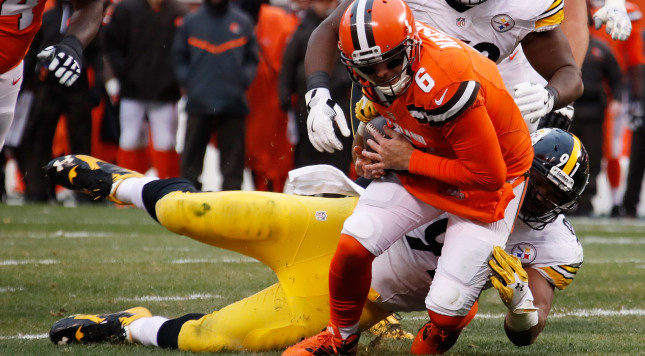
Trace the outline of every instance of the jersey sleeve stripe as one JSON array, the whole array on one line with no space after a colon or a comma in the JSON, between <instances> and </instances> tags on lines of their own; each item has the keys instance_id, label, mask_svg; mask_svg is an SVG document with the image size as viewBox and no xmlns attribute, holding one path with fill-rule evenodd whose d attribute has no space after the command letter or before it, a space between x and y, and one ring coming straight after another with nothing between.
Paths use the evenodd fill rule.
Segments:
<instances>
[{"instance_id":1,"label":"jersey sleeve stripe","mask_svg":"<svg viewBox=\"0 0 645 356\"><path fill-rule=\"evenodd\" d=\"M442 124L455 118L460 115L473 104L479 91L480 85L477 81L468 81L461 83L456 93L445 105L433 110L426 111L426 116L430 124L436 123L437 124Z\"/></svg>"},{"instance_id":2,"label":"jersey sleeve stripe","mask_svg":"<svg viewBox=\"0 0 645 356\"><path fill-rule=\"evenodd\" d=\"M551 283L560 290L565 289L574 279L576 274L568 271L562 268L564 266L560 265L561 266L541 267L538 268L543 272L543 276L545 273L548 281L549 279Z\"/></svg>"},{"instance_id":3,"label":"jersey sleeve stripe","mask_svg":"<svg viewBox=\"0 0 645 356\"><path fill-rule=\"evenodd\" d=\"M552 4L545 12L538 16L538 20L536 21L535 28L544 30L548 27L549 29L561 23L564 17L564 4L563 0L555 0Z\"/></svg>"}]
</instances>

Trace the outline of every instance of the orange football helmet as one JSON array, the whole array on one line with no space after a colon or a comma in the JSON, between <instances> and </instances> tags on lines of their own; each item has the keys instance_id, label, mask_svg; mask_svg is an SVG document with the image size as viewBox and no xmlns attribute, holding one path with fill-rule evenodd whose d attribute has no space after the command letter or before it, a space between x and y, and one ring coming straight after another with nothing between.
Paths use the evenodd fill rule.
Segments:
<instances>
[{"instance_id":1,"label":"orange football helmet","mask_svg":"<svg viewBox=\"0 0 645 356\"><path fill-rule=\"evenodd\" d=\"M355 0L346 10L341 20L339 28L339 41L338 45L341 52L341 59L347 68L353 81L365 89L364 93L374 102L388 102L403 94L412 82L412 65L418 57L420 43L413 14L407 4L402 0ZM400 72L393 77L381 82L376 82L369 76L375 72L374 66L381 63L385 63L390 71L400 67Z\"/></svg>"}]
</instances>

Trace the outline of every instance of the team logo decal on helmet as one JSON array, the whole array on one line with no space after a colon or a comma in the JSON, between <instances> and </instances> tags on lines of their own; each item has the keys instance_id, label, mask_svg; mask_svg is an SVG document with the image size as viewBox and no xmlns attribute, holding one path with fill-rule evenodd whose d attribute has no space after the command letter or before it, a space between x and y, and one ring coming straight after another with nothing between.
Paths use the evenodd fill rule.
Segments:
<instances>
[{"instance_id":1,"label":"team logo decal on helmet","mask_svg":"<svg viewBox=\"0 0 645 356\"><path fill-rule=\"evenodd\" d=\"M531 136L535 155L531 169L525 201L520 210L520 218L534 229L542 229L548 223L555 221L558 215L571 210L580 197L589 180L589 158L586 150L578 138L574 135L561 129L547 128L535 132Z\"/></svg>"},{"instance_id":2,"label":"team logo decal on helmet","mask_svg":"<svg viewBox=\"0 0 645 356\"><path fill-rule=\"evenodd\" d=\"M339 41L338 45L341 52L341 59L347 68L353 81L365 89L366 95L373 101L382 103L390 101L404 93L412 82L412 65L415 61L419 51L420 44L413 15L406 3L402 0L355 0L347 9L342 17L339 29ZM386 64L389 71L398 71L396 75L390 78L378 79L375 75L375 65Z\"/></svg>"}]
</instances>

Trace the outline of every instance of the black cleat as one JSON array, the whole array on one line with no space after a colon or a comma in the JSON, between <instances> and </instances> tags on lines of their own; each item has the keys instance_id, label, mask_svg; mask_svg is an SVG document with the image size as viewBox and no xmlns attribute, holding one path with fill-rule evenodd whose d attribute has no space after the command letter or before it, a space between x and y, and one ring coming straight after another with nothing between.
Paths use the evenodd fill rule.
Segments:
<instances>
[{"instance_id":1,"label":"black cleat","mask_svg":"<svg viewBox=\"0 0 645 356\"><path fill-rule=\"evenodd\" d=\"M111 164L90 156L84 155L68 155L52 159L44 168L46 173L54 183L69 189L78 191L90 196L95 200L101 200L107 198L115 202L120 203L111 194L112 184L124 179L134 177L144 177L142 174Z\"/></svg>"},{"instance_id":2,"label":"black cleat","mask_svg":"<svg viewBox=\"0 0 645 356\"><path fill-rule=\"evenodd\" d=\"M144 307L136 307L118 313L97 315L85 314L80 314L67 317L60 320L54 324L50 330L49 335L51 341L56 344L83 343L97 343L108 342L117 343L127 341L131 342L125 327L129 325L135 320L145 317L151 317L152 315L148 309Z\"/></svg>"}]
</instances>

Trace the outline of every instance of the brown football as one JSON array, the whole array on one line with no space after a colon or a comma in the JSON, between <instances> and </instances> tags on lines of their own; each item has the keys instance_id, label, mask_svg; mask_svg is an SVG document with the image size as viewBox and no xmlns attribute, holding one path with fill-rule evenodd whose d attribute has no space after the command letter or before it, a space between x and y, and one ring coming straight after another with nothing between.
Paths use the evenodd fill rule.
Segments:
<instances>
[{"instance_id":1,"label":"brown football","mask_svg":"<svg viewBox=\"0 0 645 356\"><path fill-rule=\"evenodd\" d=\"M373 151L367 143L368 139L371 139L378 143L375 139L373 135L374 131L378 132L384 137L389 139L390 137L385 134L384 129L387 123L383 116L379 116L367 122L365 129L363 133L363 143L366 150Z\"/></svg>"}]
</instances>

